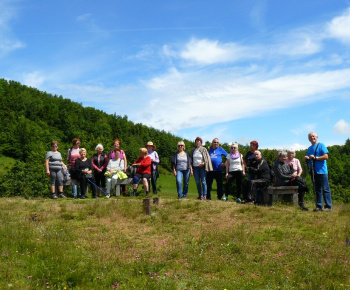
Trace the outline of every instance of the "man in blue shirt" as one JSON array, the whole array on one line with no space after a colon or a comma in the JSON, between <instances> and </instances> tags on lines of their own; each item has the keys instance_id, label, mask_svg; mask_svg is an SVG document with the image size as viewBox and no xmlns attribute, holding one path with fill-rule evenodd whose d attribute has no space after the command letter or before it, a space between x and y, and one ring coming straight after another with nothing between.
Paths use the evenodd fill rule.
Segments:
<instances>
[{"instance_id":1,"label":"man in blue shirt","mask_svg":"<svg viewBox=\"0 0 350 290\"><path fill-rule=\"evenodd\" d=\"M213 167L213 171L211 171L207 172L207 199L211 201L211 192L213 181L215 178L217 185L217 196L218 200L221 200L223 196L224 192L223 191L223 177L222 170L225 165L222 161L222 156L223 154L225 158L228 154L223 148L219 147L219 140L218 138L214 138L212 142L212 145L209 151L209 153L212 163Z\"/></svg>"},{"instance_id":2,"label":"man in blue shirt","mask_svg":"<svg viewBox=\"0 0 350 290\"><path fill-rule=\"evenodd\" d=\"M331 194L328 179L328 173L327 164L326 160L328 159L328 150L323 143L318 143L318 137L315 131L308 134L308 138L312 145L308 148L305 159L309 163L309 167L314 171L310 173L314 176L313 180L314 184L314 188L316 196L316 207L313 211L331 211L332 206ZM325 205L323 209L323 201L322 197L324 197Z\"/></svg>"}]
</instances>

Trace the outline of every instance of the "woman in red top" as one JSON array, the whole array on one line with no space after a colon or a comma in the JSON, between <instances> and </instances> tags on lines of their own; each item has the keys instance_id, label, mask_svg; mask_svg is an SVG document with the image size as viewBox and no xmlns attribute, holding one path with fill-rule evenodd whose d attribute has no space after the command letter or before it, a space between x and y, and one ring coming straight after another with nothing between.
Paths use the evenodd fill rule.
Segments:
<instances>
[{"instance_id":1,"label":"woman in red top","mask_svg":"<svg viewBox=\"0 0 350 290\"><path fill-rule=\"evenodd\" d=\"M149 192L148 183L148 181L151 177L151 159L148 155L147 157L148 152L146 148L140 148L140 157L134 162L132 166L137 167L136 172L136 173L133 178L133 182L134 186L133 189L133 196L136 196L136 193L138 186L139 181L142 177L142 182L147 196Z\"/></svg>"}]
</instances>

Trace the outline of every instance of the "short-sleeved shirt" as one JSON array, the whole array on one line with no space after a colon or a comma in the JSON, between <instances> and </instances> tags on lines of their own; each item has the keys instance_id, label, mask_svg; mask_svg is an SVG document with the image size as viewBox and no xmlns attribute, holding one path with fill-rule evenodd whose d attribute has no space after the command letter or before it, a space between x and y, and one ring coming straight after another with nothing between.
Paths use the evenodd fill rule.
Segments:
<instances>
[{"instance_id":1,"label":"short-sleeved shirt","mask_svg":"<svg viewBox=\"0 0 350 290\"><path fill-rule=\"evenodd\" d=\"M183 171L181 170L186 170L188 169L188 165L187 154L185 154L182 156L178 154L177 153L177 157L176 170Z\"/></svg>"},{"instance_id":2,"label":"short-sleeved shirt","mask_svg":"<svg viewBox=\"0 0 350 290\"><path fill-rule=\"evenodd\" d=\"M215 149L212 146L209 151L209 153L212 163L213 167L213 171L222 171L222 166L221 168L222 160L222 155L226 157L228 153L223 149L224 148L219 147Z\"/></svg>"},{"instance_id":3,"label":"short-sleeved shirt","mask_svg":"<svg viewBox=\"0 0 350 290\"><path fill-rule=\"evenodd\" d=\"M49 169L52 170L57 170L61 169L62 164L61 166L62 158L61 153L57 151L56 152L52 151L48 151L46 155L45 159L49 159Z\"/></svg>"},{"instance_id":4,"label":"short-sleeved shirt","mask_svg":"<svg viewBox=\"0 0 350 290\"><path fill-rule=\"evenodd\" d=\"M202 163L204 162L204 158L202 153L200 152L199 148L196 148L193 153L193 167L197 167Z\"/></svg>"},{"instance_id":5,"label":"short-sleeved shirt","mask_svg":"<svg viewBox=\"0 0 350 290\"><path fill-rule=\"evenodd\" d=\"M327 147L322 143L316 143L316 144L309 147L306 154L307 156L314 155L315 157L319 157L329 153ZM327 164L326 160L315 160L315 172L318 174L328 174ZM312 161L310 160L309 160L309 166L311 169L312 165ZM316 148L316 146L317 147L317 151ZM315 152L316 149L316 153Z\"/></svg>"}]
</instances>

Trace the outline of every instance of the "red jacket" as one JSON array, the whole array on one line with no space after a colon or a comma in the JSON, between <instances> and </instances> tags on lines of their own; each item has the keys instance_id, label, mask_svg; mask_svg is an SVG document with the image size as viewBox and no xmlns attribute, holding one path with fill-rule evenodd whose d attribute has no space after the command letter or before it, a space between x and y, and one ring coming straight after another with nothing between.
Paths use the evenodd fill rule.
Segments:
<instances>
[{"instance_id":1,"label":"red jacket","mask_svg":"<svg viewBox=\"0 0 350 290\"><path fill-rule=\"evenodd\" d=\"M143 174L150 174L151 176L151 158L148 156L144 157L146 158L141 157L137 159L134 163L138 163L142 164L138 167L137 168L136 173Z\"/></svg>"}]
</instances>

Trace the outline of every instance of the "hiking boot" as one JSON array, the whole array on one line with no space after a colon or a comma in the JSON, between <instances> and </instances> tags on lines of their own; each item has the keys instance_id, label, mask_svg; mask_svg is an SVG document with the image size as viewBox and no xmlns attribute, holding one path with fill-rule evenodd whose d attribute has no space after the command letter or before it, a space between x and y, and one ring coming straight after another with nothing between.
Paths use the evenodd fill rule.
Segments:
<instances>
[{"instance_id":1,"label":"hiking boot","mask_svg":"<svg viewBox=\"0 0 350 290\"><path fill-rule=\"evenodd\" d=\"M52 194L52 197L50 198L54 199L58 199L57 195L56 194Z\"/></svg>"},{"instance_id":2,"label":"hiking boot","mask_svg":"<svg viewBox=\"0 0 350 290\"><path fill-rule=\"evenodd\" d=\"M323 211L323 208L317 207L312 211L316 212Z\"/></svg>"},{"instance_id":3,"label":"hiking boot","mask_svg":"<svg viewBox=\"0 0 350 290\"><path fill-rule=\"evenodd\" d=\"M236 201L237 203L241 203L242 202L240 198L237 198Z\"/></svg>"},{"instance_id":4,"label":"hiking boot","mask_svg":"<svg viewBox=\"0 0 350 290\"><path fill-rule=\"evenodd\" d=\"M228 201L228 197L224 196L222 199L222 201Z\"/></svg>"},{"instance_id":5,"label":"hiking boot","mask_svg":"<svg viewBox=\"0 0 350 290\"><path fill-rule=\"evenodd\" d=\"M81 197L80 195L80 199L86 199L86 198L83 194Z\"/></svg>"},{"instance_id":6,"label":"hiking boot","mask_svg":"<svg viewBox=\"0 0 350 290\"><path fill-rule=\"evenodd\" d=\"M106 198L110 198L110 194L108 194L107 193Z\"/></svg>"},{"instance_id":7,"label":"hiking boot","mask_svg":"<svg viewBox=\"0 0 350 290\"><path fill-rule=\"evenodd\" d=\"M202 200L207 200L206 196L204 196L203 195Z\"/></svg>"},{"instance_id":8,"label":"hiking boot","mask_svg":"<svg viewBox=\"0 0 350 290\"><path fill-rule=\"evenodd\" d=\"M332 208L325 208L322 210L328 212L332 211Z\"/></svg>"},{"instance_id":9,"label":"hiking boot","mask_svg":"<svg viewBox=\"0 0 350 290\"><path fill-rule=\"evenodd\" d=\"M58 197L61 198L65 198L67 197L63 194L59 194Z\"/></svg>"}]
</instances>

